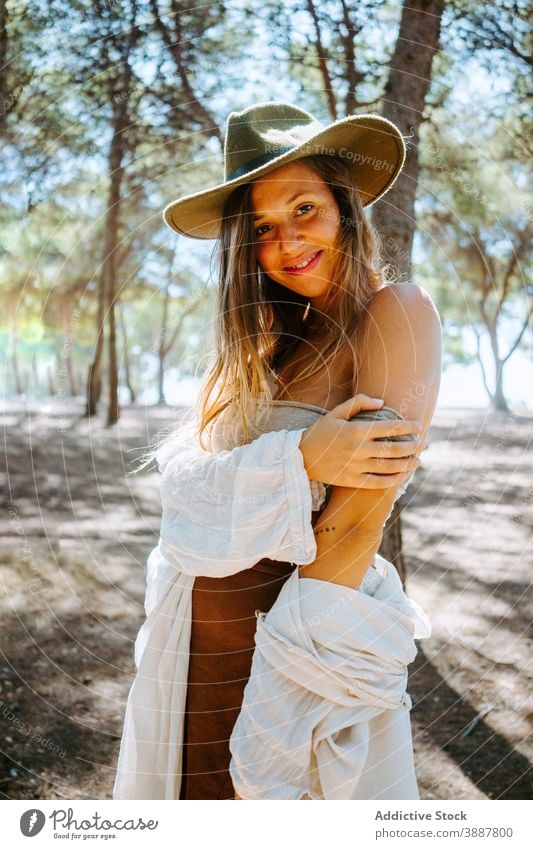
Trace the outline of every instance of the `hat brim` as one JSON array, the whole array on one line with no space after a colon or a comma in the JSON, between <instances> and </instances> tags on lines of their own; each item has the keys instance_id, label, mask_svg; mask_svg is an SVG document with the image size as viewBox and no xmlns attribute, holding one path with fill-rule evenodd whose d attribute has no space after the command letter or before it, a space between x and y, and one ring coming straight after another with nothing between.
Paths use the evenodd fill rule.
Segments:
<instances>
[{"instance_id":1,"label":"hat brim","mask_svg":"<svg viewBox=\"0 0 533 849\"><path fill-rule=\"evenodd\" d=\"M239 177L207 190L187 195L168 204L163 211L164 222L173 230L179 234L198 239L216 239L219 235L224 204L233 190L243 184L253 181L283 165L313 154L334 155L344 160L352 174L364 207L372 205L389 190L397 178L405 162L406 150L403 138L398 128L393 123L378 115L360 115L345 118L335 122L287 152L283 153L261 166Z\"/></svg>"}]
</instances>

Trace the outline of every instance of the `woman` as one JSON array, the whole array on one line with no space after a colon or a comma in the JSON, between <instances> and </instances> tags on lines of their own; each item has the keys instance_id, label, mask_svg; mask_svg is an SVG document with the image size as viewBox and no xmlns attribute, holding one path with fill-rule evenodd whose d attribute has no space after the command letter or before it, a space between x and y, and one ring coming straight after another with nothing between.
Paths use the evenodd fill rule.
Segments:
<instances>
[{"instance_id":1,"label":"woman","mask_svg":"<svg viewBox=\"0 0 533 849\"><path fill-rule=\"evenodd\" d=\"M406 151L398 128L378 116L353 116L323 128L307 113L287 103L261 103L228 117L225 148L226 180L222 185L171 203L163 213L170 228L191 237L217 239L220 269L215 360L203 384L197 432L188 441L181 433L160 449L162 516L160 543L148 560L147 618L136 643L137 676L129 697L114 798L418 798L412 758L405 668L415 654L413 637L429 635L429 623L420 608L404 596L395 569L377 554L386 520L417 466L437 399L440 373L440 321L431 299L418 287L407 284L384 285L378 257L377 238L362 211L390 188L403 166ZM396 638L385 644L390 629Z\"/></svg>"}]
</instances>

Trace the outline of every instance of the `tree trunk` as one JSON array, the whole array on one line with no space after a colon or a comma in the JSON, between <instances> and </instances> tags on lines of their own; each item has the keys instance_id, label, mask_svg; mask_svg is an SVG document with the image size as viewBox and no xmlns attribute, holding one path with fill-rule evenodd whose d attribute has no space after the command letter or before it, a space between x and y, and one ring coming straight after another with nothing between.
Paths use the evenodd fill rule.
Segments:
<instances>
[{"instance_id":1,"label":"tree trunk","mask_svg":"<svg viewBox=\"0 0 533 849\"><path fill-rule=\"evenodd\" d=\"M74 339L75 328L77 324L78 311L72 303L67 310L64 335L64 351L65 367L68 379L69 393L70 397L76 397L79 393L79 388L73 355Z\"/></svg>"},{"instance_id":2,"label":"tree trunk","mask_svg":"<svg viewBox=\"0 0 533 849\"><path fill-rule=\"evenodd\" d=\"M503 388L503 378L504 362L500 355L500 348L497 329L497 322L496 318L489 319L485 311L483 316L485 320L489 336L490 344L493 357L496 376L496 381L495 390L492 395L490 405L492 409L502 412L509 413L510 411L505 398Z\"/></svg>"},{"instance_id":3,"label":"tree trunk","mask_svg":"<svg viewBox=\"0 0 533 849\"><path fill-rule=\"evenodd\" d=\"M108 314L109 328L109 403L107 417L107 425L109 426L114 424L119 420L120 410L118 399L118 367L116 345L116 326L115 315L114 292L112 289L109 295L109 310Z\"/></svg>"},{"instance_id":4,"label":"tree trunk","mask_svg":"<svg viewBox=\"0 0 533 849\"><path fill-rule=\"evenodd\" d=\"M412 246L416 224L414 205L419 170L418 151L419 127L423 119L425 103L431 80L433 56L439 48L441 20L446 0L410 0L403 5L399 34L390 66L390 71L382 102L381 114L397 125L406 139L407 147L406 160L403 171L385 197L372 208L372 223L383 238L383 259L395 266L399 274L408 279L410 275Z\"/></svg>"},{"instance_id":5,"label":"tree trunk","mask_svg":"<svg viewBox=\"0 0 533 849\"><path fill-rule=\"evenodd\" d=\"M115 311L117 279L116 251L119 239L119 234L121 203L121 191L124 174L124 158L127 146L126 133L128 122L127 101L121 98L112 96L113 116L113 134L109 154L110 189L107 222L107 244L106 304L108 312L109 332L108 336L109 402L107 417L107 426L113 425L119 420L120 410L118 399L118 366L116 344L116 324ZM132 78L132 73L129 61L125 58L124 65L123 91L128 91Z\"/></svg>"},{"instance_id":6,"label":"tree trunk","mask_svg":"<svg viewBox=\"0 0 533 849\"><path fill-rule=\"evenodd\" d=\"M69 383L70 396L75 397L79 394L79 385L72 355L70 350L68 354L67 364Z\"/></svg>"},{"instance_id":7,"label":"tree trunk","mask_svg":"<svg viewBox=\"0 0 533 849\"><path fill-rule=\"evenodd\" d=\"M55 397L57 393L57 388L55 383L53 371L53 367L49 364L47 366L47 371L49 394L51 397Z\"/></svg>"},{"instance_id":8,"label":"tree trunk","mask_svg":"<svg viewBox=\"0 0 533 849\"><path fill-rule=\"evenodd\" d=\"M158 379L158 399L157 404L161 406L166 404L164 392L164 358L163 353L161 347L159 350Z\"/></svg>"},{"instance_id":9,"label":"tree trunk","mask_svg":"<svg viewBox=\"0 0 533 849\"><path fill-rule=\"evenodd\" d=\"M510 412L503 390L503 363L500 361L496 361L496 387L491 399L491 408L497 411L506 413Z\"/></svg>"},{"instance_id":10,"label":"tree trunk","mask_svg":"<svg viewBox=\"0 0 533 849\"><path fill-rule=\"evenodd\" d=\"M40 386L39 373L38 369L37 356L35 350L32 354L31 363L31 370L35 392L35 394L38 394Z\"/></svg>"},{"instance_id":11,"label":"tree trunk","mask_svg":"<svg viewBox=\"0 0 533 849\"><path fill-rule=\"evenodd\" d=\"M7 4L6 0L0 0L0 60L1 66L4 70L4 73L0 75L0 115L3 117L7 112L9 107L8 92L7 70L9 58L8 57L8 17Z\"/></svg>"},{"instance_id":12,"label":"tree trunk","mask_svg":"<svg viewBox=\"0 0 533 849\"><path fill-rule=\"evenodd\" d=\"M104 343L105 294L106 289L105 280L106 267L105 260L105 246L104 248L104 256L98 280L97 289L97 335L93 359L89 367L87 387L87 401L85 415L89 417L97 414L97 408L101 395L102 382L101 379L101 368Z\"/></svg>"},{"instance_id":13,"label":"tree trunk","mask_svg":"<svg viewBox=\"0 0 533 849\"><path fill-rule=\"evenodd\" d=\"M168 281L165 296L163 319L163 324L161 332L159 350L159 404L165 404L163 387L164 383L164 367L166 358L172 349L182 330L185 320L190 313L194 312L202 301L201 295L194 301L189 302L181 311L179 320L176 325L169 339L167 335L166 315L168 308L168 302L170 281Z\"/></svg>"},{"instance_id":14,"label":"tree trunk","mask_svg":"<svg viewBox=\"0 0 533 849\"><path fill-rule=\"evenodd\" d=\"M402 508L400 504L401 498L394 505L392 513L385 526L383 537L379 552L384 558L393 563L400 573L403 584L405 581L405 574L402 549L403 545L402 540L401 513Z\"/></svg>"},{"instance_id":15,"label":"tree trunk","mask_svg":"<svg viewBox=\"0 0 533 849\"><path fill-rule=\"evenodd\" d=\"M119 420L120 410L118 400L118 368L116 344L116 329L115 312L116 290L116 249L118 242L118 235L121 194L121 185L124 172L122 162L124 151L124 142L121 134L124 128L119 121L115 128L111 145L109 162L110 182L110 187L107 223L107 248L106 300L108 324L108 365L109 403L107 415L107 426L115 424Z\"/></svg>"},{"instance_id":16,"label":"tree trunk","mask_svg":"<svg viewBox=\"0 0 533 849\"><path fill-rule=\"evenodd\" d=\"M12 339L12 344L13 348L12 359L14 383L15 395L22 395L23 393L22 383L18 358L18 353L17 346L18 342L17 337L16 330L13 330Z\"/></svg>"},{"instance_id":17,"label":"tree trunk","mask_svg":"<svg viewBox=\"0 0 533 849\"><path fill-rule=\"evenodd\" d=\"M136 402L136 393L133 387L131 376L131 373L129 357L129 349L127 333L123 314L123 310L120 306L118 309L119 318L123 340L123 350L124 366L126 385L129 391L131 404Z\"/></svg>"},{"instance_id":18,"label":"tree trunk","mask_svg":"<svg viewBox=\"0 0 533 849\"><path fill-rule=\"evenodd\" d=\"M410 0L403 4L399 34L390 65L390 71L382 103L381 114L399 127L407 142L406 162L402 173L382 200L372 207L372 223L382 237L382 259L391 264L399 278L409 280L411 273L411 255L416 224L415 213L415 196L419 172L418 149L419 127L421 123L431 79L433 56L439 48L440 29L445 0ZM395 565L405 587L406 573L401 544L401 508L397 502L385 528L380 553Z\"/></svg>"},{"instance_id":19,"label":"tree trunk","mask_svg":"<svg viewBox=\"0 0 533 849\"><path fill-rule=\"evenodd\" d=\"M133 74L129 59L138 33L132 22L127 43L111 38L110 43L122 52L122 60L119 64L120 71L112 78L108 92L112 114L111 123L113 132L108 155L108 169L109 183L102 262L98 288L97 340L94 359L89 372L87 415L91 415L95 412L101 389L100 375L102 354L104 345L104 324L107 312L108 328L108 364L109 404L107 418L107 425L117 423L120 412L118 401L118 370L117 366L115 309L116 291L116 252L119 239L118 235L120 220L121 190L124 174L124 158L128 144L126 132L129 124L127 98L122 95L130 90ZM114 67L106 45L103 66L108 69ZM134 17L137 9L135 3L132 9Z\"/></svg>"},{"instance_id":20,"label":"tree trunk","mask_svg":"<svg viewBox=\"0 0 533 849\"><path fill-rule=\"evenodd\" d=\"M164 371L166 352L166 341L167 331L168 311L170 296L169 292L171 277L171 265L170 265L165 288L164 297L162 318L158 349L159 364L158 367L158 405L165 405L164 384Z\"/></svg>"}]
</instances>

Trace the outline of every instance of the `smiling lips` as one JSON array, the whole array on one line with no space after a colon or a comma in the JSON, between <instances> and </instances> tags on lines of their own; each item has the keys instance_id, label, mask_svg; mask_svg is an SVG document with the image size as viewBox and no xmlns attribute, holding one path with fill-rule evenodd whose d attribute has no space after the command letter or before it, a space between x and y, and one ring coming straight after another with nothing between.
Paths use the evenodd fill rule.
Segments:
<instances>
[{"instance_id":1,"label":"smiling lips","mask_svg":"<svg viewBox=\"0 0 533 849\"><path fill-rule=\"evenodd\" d=\"M317 263L322 252L321 250L312 254L300 263L294 266L287 267L283 269L286 273L297 274L302 273L314 267Z\"/></svg>"}]
</instances>

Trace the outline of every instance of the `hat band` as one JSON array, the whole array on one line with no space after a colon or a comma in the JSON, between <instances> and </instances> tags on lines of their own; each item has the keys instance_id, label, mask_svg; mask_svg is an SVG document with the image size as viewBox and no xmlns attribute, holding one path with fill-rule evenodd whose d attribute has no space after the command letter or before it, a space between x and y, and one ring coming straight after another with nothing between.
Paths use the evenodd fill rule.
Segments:
<instances>
[{"instance_id":1,"label":"hat band","mask_svg":"<svg viewBox=\"0 0 533 849\"><path fill-rule=\"evenodd\" d=\"M225 182L228 182L250 172L255 170L265 164L281 155L294 149L295 146L280 147L280 146L276 148L276 152L268 152L251 160L235 169L228 175Z\"/></svg>"}]
</instances>

